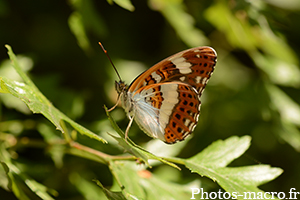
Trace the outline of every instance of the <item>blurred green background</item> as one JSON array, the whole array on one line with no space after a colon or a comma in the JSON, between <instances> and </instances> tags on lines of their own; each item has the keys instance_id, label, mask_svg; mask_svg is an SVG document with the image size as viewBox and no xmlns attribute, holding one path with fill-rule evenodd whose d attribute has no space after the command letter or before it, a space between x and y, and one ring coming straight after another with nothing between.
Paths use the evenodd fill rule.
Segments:
<instances>
[{"instance_id":1,"label":"blurred green background","mask_svg":"<svg viewBox=\"0 0 300 200\"><path fill-rule=\"evenodd\" d=\"M0 76L8 77L15 80L19 80L10 64L4 44L9 44L17 55L22 65L37 86L54 105L71 118L111 142L107 132L111 130L102 105L114 106L117 97L114 88L114 81L118 78L97 42L102 42L124 80L129 83L143 71L164 58L179 51L196 46L212 46L218 52L218 63L202 97L202 107L199 123L191 139L185 142L178 156L186 158L196 154L217 139L225 139L233 135L251 135L252 144L249 150L230 166L254 165L260 163L282 168L284 172L278 179L259 187L266 191L288 192L290 188L300 189L300 158L299 154L300 148L300 70L299 66L300 44L300 0L269 0L265 1L223 0L208 1L202 0L150 0L146 1L136 0L131 2L119 0L114 3L102 0L36 1L22 1L0 0ZM59 192L57 199L87 199L79 184L97 177L108 189L112 184L112 177L107 166L64 153L64 145L49 145L48 136L55 137L59 141L64 137L41 115L31 114L25 104L10 95L0 94L0 144L5 144L11 156L23 172L35 180ZM106 145L78 135L78 140L83 144L110 154L121 154L121 150L115 145ZM129 137L138 144L145 144L151 139L140 131L135 123L130 130ZM199 178L188 171L177 172L171 171L174 181L182 183ZM128 122L122 109L118 107L112 114L124 131ZM1 182L0 196L6 199L16 199L12 193L6 191ZM210 180L203 180L213 190L218 186ZM94 185L90 187L93 191L101 196L101 191Z\"/></svg>"}]
</instances>

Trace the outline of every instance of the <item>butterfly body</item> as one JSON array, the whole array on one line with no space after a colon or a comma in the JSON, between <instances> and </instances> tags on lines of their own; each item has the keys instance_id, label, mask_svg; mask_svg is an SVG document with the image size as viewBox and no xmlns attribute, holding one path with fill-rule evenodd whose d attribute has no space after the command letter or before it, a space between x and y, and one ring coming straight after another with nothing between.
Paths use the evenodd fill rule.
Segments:
<instances>
[{"instance_id":1,"label":"butterfly body","mask_svg":"<svg viewBox=\"0 0 300 200\"><path fill-rule=\"evenodd\" d=\"M216 51L210 47L196 47L178 53L163 60L144 72L139 76L128 86L122 81L116 83L116 88L121 99L122 105L130 120L129 128L133 119L145 133L151 137L160 139L166 143L171 144L185 139L185 137L192 133L197 124L200 111L201 102L200 98L205 87L214 69L216 62ZM129 129L125 130L127 135Z\"/></svg>"}]
</instances>

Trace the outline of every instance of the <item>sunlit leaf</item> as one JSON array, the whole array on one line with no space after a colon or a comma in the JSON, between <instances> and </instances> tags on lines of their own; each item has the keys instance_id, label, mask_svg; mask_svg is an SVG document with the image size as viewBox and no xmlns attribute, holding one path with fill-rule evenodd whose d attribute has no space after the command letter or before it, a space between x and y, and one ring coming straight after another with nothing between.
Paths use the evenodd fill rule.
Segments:
<instances>
[{"instance_id":1,"label":"sunlit leaf","mask_svg":"<svg viewBox=\"0 0 300 200\"><path fill-rule=\"evenodd\" d=\"M277 129L276 128L276 133L284 140L292 146L295 150L299 152L300 150L300 133L299 129L300 125L300 106L292 99L280 89L274 85L268 84L266 88L269 93L271 101L274 107L279 114L280 112L281 123Z\"/></svg>"},{"instance_id":2,"label":"sunlit leaf","mask_svg":"<svg viewBox=\"0 0 300 200\"><path fill-rule=\"evenodd\" d=\"M296 87L300 85L300 72L296 55L291 48L282 37L277 36L271 29L265 16L261 15L254 15L259 27L253 26L246 17L240 14L240 13L230 9L230 7L224 5L224 2L219 2L208 8L205 14L206 18L222 32L225 34L230 44L234 47L244 49L252 58L255 64L261 69L268 74L273 83ZM264 51L261 54L259 50Z\"/></svg>"},{"instance_id":3,"label":"sunlit leaf","mask_svg":"<svg viewBox=\"0 0 300 200\"><path fill-rule=\"evenodd\" d=\"M92 51L91 47L91 43L88 37L89 33L92 32L96 34L100 37L104 37L107 33L107 27L100 14L95 8L94 1L90 0L70 0L70 4L71 4L74 10L74 12L70 15L68 20L69 26L71 30L76 38L80 47L88 53Z\"/></svg>"},{"instance_id":4,"label":"sunlit leaf","mask_svg":"<svg viewBox=\"0 0 300 200\"><path fill-rule=\"evenodd\" d=\"M135 9L135 8L132 4L130 0L112 0L112 1L121 7L130 11L134 11Z\"/></svg>"},{"instance_id":5,"label":"sunlit leaf","mask_svg":"<svg viewBox=\"0 0 300 200\"><path fill-rule=\"evenodd\" d=\"M300 70L298 66L290 62L286 62L281 58L264 55L258 52L253 52L249 55L251 55L256 65L266 73L268 74L270 78L273 83L279 84L287 86L292 86L296 87L300 85Z\"/></svg>"},{"instance_id":6,"label":"sunlit leaf","mask_svg":"<svg viewBox=\"0 0 300 200\"><path fill-rule=\"evenodd\" d=\"M105 143L106 141L99 136L73 121L65 115L52 105L48 99L43 95L29 78L21 69L15 56L10 46L6 45L9 55L14 67L20 76L21 76L25 83L11 80L4 77L0 77L0 93L9 93L18 98L22 100L30 109L34 113L40 113L42 114L55 125L57 129L61 131L62 133L67 134L62 126L62 121L66 121L75 129L80 133L89 137L93 138L97 140Z\"/></svg>"},{"instance_id":7,"label":"sunlit leaf","mask_svg":"<svg viewBox=\"0 0 300 200\"><path fill-rule=\"evenodd\" d=\"M248 148L250 144L250 136L245 136L240 138L232 137L224 141L217 141L208 147L198 154L188 159L181 159L186 166L188 168L193 172L197 173L202 176L206 176L215 181L226 191L230 193L235 193L242 196L245 192L253 192L257 193L263 191L257 188L257 186L267 182L274 179L282 173L282 170L279 168L272 168L267 165L248 166L240 167L226 167L229 163L243 154ZM238 199L243 199L242 197L238 197Z\"/></svg>"},{"instance_id":8,"label":"sunlit leaf","mask_svg":"<svg viewBox=\"0 0 300 200\"><path fill-rule=\"evenodd\" d=\"M241 138L236 137L232 137L224 141L219 140L215 142L205 149L200 153L188 159L189 164L190 163L196 163L200 165L205 165L206 167L211 166L209 167L214 168L225 167L235 159L239 157L249 148L250 144L250 138L249 136L245 136Z\"/></svg>"},{"instance_id":9,"label":"sunlit leaf","mask_svg":"<svg viewBox=\"0 0 300 200\"><path fill-rule=\"evenodd\" d=\"M45 200L54 200L54 198L53 198L46 192L50 190L49 189L43 185L32 179L27 178L27 179L24 180L24 181L29 188L38 196L42 199ZM56 192L55 192L56 194L58 193Z\"/></svg>"},{"instance_id":10,"label":"sunlit leaf","mask_svg":"<svg viewBox=\"0 0 300 200\"><path fill-rule=\"evenodd\" d=\"M205 13L205 16L207 19L209 21L221 31L225 34L230 44L234 47L241 48L247 50L252 50L256 48L257 42L252 32L250 25L245 21L243 21L235 17L231 11L229 6L225 5L223 1L219 1L219 2L208 8Z\"/></svg>"},{"instance_id":11,"label":"sunlit leaf","mask_svg":"<svg viewBox=\"0 0 300 200\"><path fill-rule=\"evenodd\" d=\"M84 25L83 23L81 14L77 12L73 12L70 16L68 21L69 25L70 28L73 33L77 39L78 43L79 46L86 51L89 51L91 47L85 31Z\"/></svg>"},{"instance_id":12,"label":"sunlit leaf","mask_svg":"<svg viewBox=\"0 0 300 200\"><path fill-rule=\"evenodd\" d=\"M267 91L268 91L270 95L271 101L278 111L280 112L282 120L287 122L295 124L298 126L300 126L300 106L292 99L280 89L277 87L273 85L268 84L267 87Z\"/></svg>"},{"instance_id":13,"label":"sunlit leaf","mask_svg":"<svg viewBox=\"0 0 300 200\"><path fill-rule=\"evenodd\" d=\"M300 10L300 2L297 0L287 0L283 1L279 0L266 0L267 3L268 1L268 3L281 8L293 10Z\"/></svg>"},{"instance_id":14,"label":"sunlit leaf","mask_svg":"<svg viewBox=\"0 0 300 200\"><path fill-rule=\"evenodd\" d=\"M9 169L5 162L0 161L1 166L0 169L0 186L6 190L11 190L12 186L12 184L11 180L8 175L9 171Z\"/></svg>"},{"instance_id":15,"label":"sunlit leaf","mask_svg":"<svg viewBox=\"0 0 300 200\"><path fill-rule=\"evenodd\" d=\"M281 138L293 147L296 151L300 152L300 132L298 127L293 124L288 122L284 122L282 125L282 128L281 128L277 130L276 131Z\"/></svg>"}]
</instances>

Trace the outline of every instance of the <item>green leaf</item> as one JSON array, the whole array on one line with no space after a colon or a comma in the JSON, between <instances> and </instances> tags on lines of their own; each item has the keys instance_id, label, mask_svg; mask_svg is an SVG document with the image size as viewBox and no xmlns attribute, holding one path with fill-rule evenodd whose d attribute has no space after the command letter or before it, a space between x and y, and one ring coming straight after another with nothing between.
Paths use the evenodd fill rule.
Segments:
<instances>
[{"instance_id":1,"label":"green leaf","mask_svg":"<svg viewBox=\"0 0 300 200\"><path fill-rule=\"evenodd\" d=\"M107 199L112 200L126 200L125 196L121 193L123 192L113 192L107 189L102 185L100 181L96 180L95 179L96 184L102 189L105 194L107 198Z\"/></svg>"},{"instance_id":2,"label":"green leaf","mask_svg":"<svg viewBox=\"0 0 300 200\"><path fill-rule=\"evenodd\" d=\"M39 90L29 78L21 69L14 53L9 45L5 45L8 50L8 53L11 60L15 69L22 78L25 83L15 81L8 79L4 77L0 77L0 93L8 93L22 100L29 108L33 113L41 113L50 121L55 125L57 129L61 131L66 136L64 137L69 137L66 132L63 126L64 122L63 121L67 122L75 129L80 133L89 137L95 139L104 143L107 143L104 139L75 122L69 118L52 105L50 102Z\"/></svg>"},{"instance_id":3,"label":"green leaf","mask_svg":"<svg viewBox=\"0 0 300 200\"><path fill-rule=\"evenodd\" d=\"M228 139L224 141L220 140L219 140L215 142L205 149L200 153L186 160L190 163L197 163L197 165L205 165L206 167L215 168L224 167L226 166L235 159L239 157L249 148L251 139L249 136L245 136L241 138L239 138L235 136Z\"/></svg>"},{"instance_id":4,"label":"green leaf","mask_svg":"<svg viewBox=\"0 0 300 200\"><path fill-rule=\"evenodd\" d=\"M205 16L208 21L215 26L222 32L225 34L228 40L233 47L237 47L240 48L247 50L252 50L256 48L257 42L248 23L243 22L245 21L240 20L234 16L230 9L230 7L228 7L224 1L218 1L218 2L207 9L205 13Z\"/></svg>"},{"instance_id":5,"label":"green leaf","mask_svg":"<svg viewBox=\"0 0 300 200\"><path fill-rule=\"evenodd\" d=\"M45 186L32 179L28 178L25 178L24 181L29 188L38 196L42 199L45 200L55 200L46 192L50 190ZM56 191L52 190L53 193L57 195L59 194Z\"/></svg>"},{"instance_id":6,"label":"green leaf","mask_svg":"<svg viewBox=\"0 0 300 200\"><path fill-rule=\"evenodd\" d=\"M279 88L276 86L270 84L266 84L266 87L268 92L270 96L271 101L273 105L278 111L281 115L282 121L292 123L300 127L300 106L290 97Z\"/></svg>"},{"instance_id":7,"label":"green leaf","mask_svg":"<svg viewBox=\"0 0 300 200\"><path fill-rule=\"evenodd\" d=\"M146 170L137 170L140 168L136 164L127 161L123 162L120 161L110 162L110 168L124 195L126 197L129 199L162 199L166 200L170 199L189 199L191 194L190 189L190 185L188 184L184 185L172 183L173 182L166 181Z\"/></svg>"},{"instance_id":8,"label":"green leaf","mask_svg":"<svg viewBox=\"0 0 300 200\"><path fill-rule=\"evenodd\" d=\"M135 9L135 8L132 4L130 0L114 0L112 1L121 7L130 11L134 11Z\"/></svg>"},{"instance_id":9,"label":"green leaf","mask_svg":"<svg viewBox=\"0 0 300 200\"><path fill-rule=\"evenodd\" d=\"M70 28L72 32L76 38L78 42L78 44L83 50L88 51L89 51L91 47L87 36L86 33L82 19L82 18L81 14L77 12L73 12L70 16L68 20L68 23Z\"/></svg>"},{"instance_id":10,"label":"green leaf","mask_svg":"<svg viewBox=\"0 0 300 200\"><path fill-rule=\"evenodd\" d=\"M258 13L252 14L253 20L257 23L251 23L242 16L239 12L235 12L222 1L220 1L207 9L204 16L218 29L225 34L231 46L243 49L251 56L253 61L256 65L258 67L265 72L274 83L289 86L299 87L300 83L300 71L298 65L299 62L295 52L292 49L282 37L277 36L278 34L273 32L268 23L269 20L263 15ZM247 13L251 15L251 12ZM251 25L256 24L258 25Z\"/></svg>"},{"instance_id":11,"label":"green leaf","mask_svg":"<svg viewBox=\"0 0 300 200\"><path fill-rule=\"evenodd\" d=\"M22 173L18 166L14 165L11 160L10 155L7 150L2 146L4 145L0 145L0 159L1 165L6 173L8 184L7 188L13 191L13 192L18 199L27 200L32 199L28 193L28 188L24 187L25 185L36 195L45 200L53 200L53 199L48 193L48 192L55 196L59 195L58 194L55 190L48 188L27 176L26 174Z\"/></svg>"},{"instance_id":12,"label":"green leaf","mask_svg":"<svg viewBox=\"0 0 300 200\"><path fill-rule=\"evenodd\" d=\"M267 83L266 88L270 96L272 106L275 110L276 108L276 112L280 113L281 122L281 126L276 129L277 134L285 141L293 147L296 151L300 152L300 133L299 129L300 125L300 106L291 98L279 88L276 86Z\"/></svg>"},{"instance_id":13,"label":"green leaf","mask_svg":"<svg viewBox=\"0 0 300 200\"><path fill-rule=\"evenodd\" d=\"M279 128L274 131L282 138L282 139L290 145L298 152L300 152L300 132L298 127L294 124L286 121L282 121L281 127L277 127Z\"/></svg>"},{"instance_id":14,"label":"green leaf","mask_svg":"<svg viewBox=\"0 0 300 200\"><path fill-rule=\"evenodd\" d=\"M273 0L268 0L267 3L281 8L288 9L296 11L299 11L300 7L300 2L297 0L287 0L283 1Z\"/></svg>"},{"instance_id":15,"label":"green leaf","mask_svg":"<svg viewBox=\"0 0 300 200\"><path fill-rule=\"evenodd\" d=\"M256 65L267 74L272 82L280 85L298 87L300 84L300 71L297 62L293 56L293 54L289 54L285 52L288 50L284 50L284 47L277 45L280 47L269 47L269 49L276 49L281 52L277 52L277 54L283 53L284 51L286 55L279 56L275 55L273 56L269 55L265 55L262 53L258 51L254 51L250 53L249 53ZM289 51L291 51L290 48Z\"/></svg>"},{"instance_id":16,"label":"green leaf","mask_svg":"<svg viewBox=\"0 0 300 200\"><path fill-rule=\"evenodd\" d=\"M0 186L5 189L7 190L11 190L12 188L12 183L10 178L9 177L8 172L9 174L9 169L5 162L1 161L0 160L1 165L0 170Z\"/></svg>"},{"instance_id":17,"label":"green leaf","mask_svg":"<svg viewBox=\"0 0 300 200\"><path fill-rule=\"evenodd\" d=\"M258 189L257 186L272 180L274 179L282 173L282 169L278 168L272 168L267 165L248 166L242 167L226 167L228 164L241 155L247 150L250 144L250 136L245 136L240 138L236 137L232 137L224 141L219 141L221 140L215 142L200 153L188 159L179 159L193 172L195 172L202 176L208 177L219 184L223 189L232 194L235 193L239 195L242 195L248 192L254 192L256 193L261 192L264 194L262 190ZM242 199L241 196L237 199Z\"/></svg>"},{"instance_id":18,"label":"green leaf","mask_svg":"<svg viewBox=\"0 0 300 200\"><path fill-rule=\"evenodd\" d=\"M70 4L71 4L74 11L70 16L68 20L68 22L70 29L76 38L79 46L85 51L85 52L90 54L92 50L91 43L88 37L89 33L92 32L101 38L107 35L107 29L106 24L103 20L102 17L95 7L97 7L92 0L69 0Z\"/></svg>"}]
</instances>

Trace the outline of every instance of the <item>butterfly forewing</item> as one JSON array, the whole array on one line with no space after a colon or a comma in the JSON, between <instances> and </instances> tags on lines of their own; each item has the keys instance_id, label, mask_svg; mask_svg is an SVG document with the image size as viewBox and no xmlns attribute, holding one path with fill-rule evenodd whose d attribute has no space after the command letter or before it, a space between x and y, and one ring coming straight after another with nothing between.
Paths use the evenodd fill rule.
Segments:
<instances>
[{"instance_id":1,"label":"butterfly forewing","mask_svg":"<svg viewBox=\"0 0 300 200\"><path fill-rule=\"evenodd\" d=\"M177 81L181 82L186 83L194 87L200 94L204 88L214 69L216 62L216 54L215 50L210 47L198 47L190 49L178 53L163 60L144 72L132 82L128 90L132 92L142 87L147 85L166 82Z\"/></svg>"}]
</instances>

